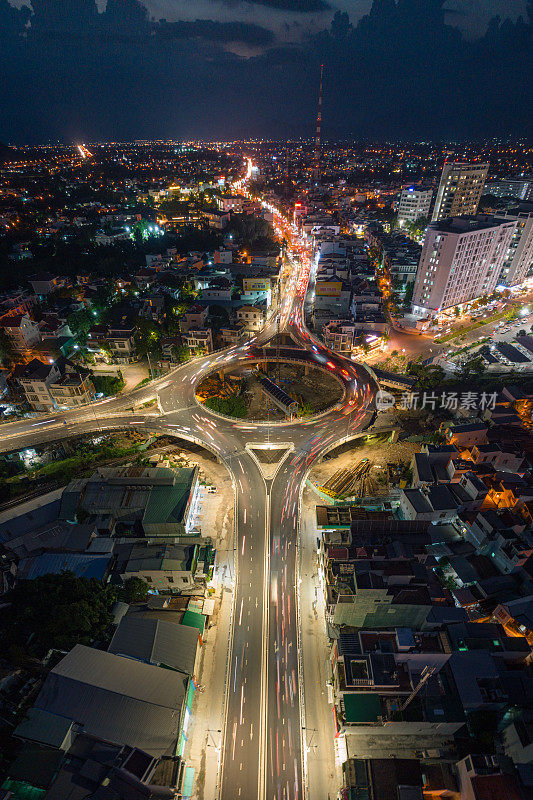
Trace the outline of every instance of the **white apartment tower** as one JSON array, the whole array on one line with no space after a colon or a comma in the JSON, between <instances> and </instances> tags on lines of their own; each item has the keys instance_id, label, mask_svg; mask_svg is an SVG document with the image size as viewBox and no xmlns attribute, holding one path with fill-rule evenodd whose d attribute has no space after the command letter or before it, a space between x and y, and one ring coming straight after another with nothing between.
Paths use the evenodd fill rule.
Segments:
<instances>
[{"instance_id":1,"label":"white apartment tower","mask_svg":"<svg viewBox=\"0 0 533 800\"><path fill-rule=\"evenodd\" d=\"M467 303L479 297L494 292L514 233L516 222L472 216L455 218L430 224L427 230L415 281L412 304L413 312L420 316L434 316L441 312Z\"/></svg>"},{"instance_id":2,"label":"white apartment tower","mask_svg":"<svg viewBox=\"0 0 533 800\"><path fill-rule=\"evenodd\" d=\"M511 287L522 284L533 266L533 212L524 212L519 209L511 209L497 217L499 222L511 220L515 222L515 230L501 272L498 283Z\"/></svg>"},{"instance_id":3,"label":"white apartment tower","mask_svg":"<svg viewBox=\"0 0 533 800\"><path fill-rule=\"evenodd\" d=\"M489 167L489 163L469 163L452 162L444 164L432 217L433 222L452 217L476 214L479 201L483 190Z\"/></svg>"},{"instance_id":4,"label":"white apartment tower","mask_svg":"<svg viewBox=\"0 0 533 800\"><path fill-rule=\"evenodd\" d=\"M406 222L414 222L421 217L428 217L433 193L432 188L425 188L417 186L403 187L400 197L398 207L398 221L401 227Z\"/></svg>"}]
</instances>

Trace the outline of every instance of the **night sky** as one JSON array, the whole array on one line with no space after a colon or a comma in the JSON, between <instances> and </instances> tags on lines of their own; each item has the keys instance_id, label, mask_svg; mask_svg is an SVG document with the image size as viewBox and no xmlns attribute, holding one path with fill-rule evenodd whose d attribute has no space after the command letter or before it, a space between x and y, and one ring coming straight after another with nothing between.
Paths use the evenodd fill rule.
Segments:
<instances>
[{"instance_id":1,"label":"night sky","mask_svg":"<svg viewBox=\"0 0 533 800\"><path fill-rule=\"evenodd\" d=\"M136 138L225 139L252 137L307 137L313 134L320 63L325 63L323 134L325 138L359 137L421 139L487 138L494 136L531 136L533 109L530 71L533 60L533 0L362 0L132 0L33 0L31 6L0 0L0 141L16 144L55 141L131 140Z\"/></svg>"}]
</instances>

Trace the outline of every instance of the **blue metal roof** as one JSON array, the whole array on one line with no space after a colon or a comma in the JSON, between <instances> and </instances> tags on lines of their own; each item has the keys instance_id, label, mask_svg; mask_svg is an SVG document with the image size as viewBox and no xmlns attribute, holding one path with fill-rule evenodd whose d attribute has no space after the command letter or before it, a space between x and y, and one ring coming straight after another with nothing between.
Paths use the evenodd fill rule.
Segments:
<instances>
[{"instance_id":1,"label":"blue metal roof","mask_svg":"<svg viewBox=\"0 0 533 800\"><path fill-rule=\"evenodd\" d=\"M78 577L103 579L111 557L107 555L80 553L59 553L49 552L41 555L21 560L19 568L22 577L31 580L47 574L59 574L65 571L73 572Z\"/></svg>"}]
</instances>

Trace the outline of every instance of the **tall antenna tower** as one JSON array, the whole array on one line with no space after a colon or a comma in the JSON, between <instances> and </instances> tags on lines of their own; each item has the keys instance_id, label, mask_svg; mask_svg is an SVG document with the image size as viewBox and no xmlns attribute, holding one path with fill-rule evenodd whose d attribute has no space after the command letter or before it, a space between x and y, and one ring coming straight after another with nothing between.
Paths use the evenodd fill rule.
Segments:
<instances>
[{"instance_id":1,"label":"tall antenna tower","mask_svg":"<svg viewBox=\"0 0 533 800\"><path fill-rule=\"evenodd\" d=\"M315 141L315 151L314 156L315 164L313 172L314 176L317 180L320 176L320 166L321 144L321 127L322 105L323 74L323 64L321 64L320 83L319 97L317 117L317 121Z\"/></svg>"}]
</instances>

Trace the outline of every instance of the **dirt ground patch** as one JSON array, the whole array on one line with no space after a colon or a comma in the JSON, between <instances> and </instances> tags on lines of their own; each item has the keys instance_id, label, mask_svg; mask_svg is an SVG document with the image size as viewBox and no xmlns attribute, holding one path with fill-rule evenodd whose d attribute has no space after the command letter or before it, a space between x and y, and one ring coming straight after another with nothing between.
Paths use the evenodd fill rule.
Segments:
<instances>
[{"instance_id":1,"label":"dirt ground patch","mask_svg":"<svg viewBox=\"0 0 533 800\"><path fill-rule=\"evenodd\" d=\"M350 469L366 458L372 464L369 474L370 482L365 485L372 487L371 495L381 495L396 487L400 478L408 478L410 474L409 467L413 455L420 451L420 444L408 442L398 442L391 445L384 436L368 439L363 438L350 442L338 448L326 457L312 469L309 477L312 482L323 487L339 470ZM401 465L401 471L389 470L389 465Z\"/></svg>"},{"instance_id":2,"label":"dirt ground patch","mask_svg":"<svg viewBox=\"0 0 533 800\"><path fill-rule=\"evenodd\" d=\"M337 380L323 370L311 367L306 374L305 367L297 364L279 364L273 363L268 365L267 371L263 373L289 396L298 402L300 409L304 409L309 414L314 414L322 412L341 399L343 391L341 386ZM245 373L242 391L246 401L247 409L246 418L256 420L282 421L287 418L284 413L263 391L259 382L250 369Z\"/></svg>"}]
</instances>

